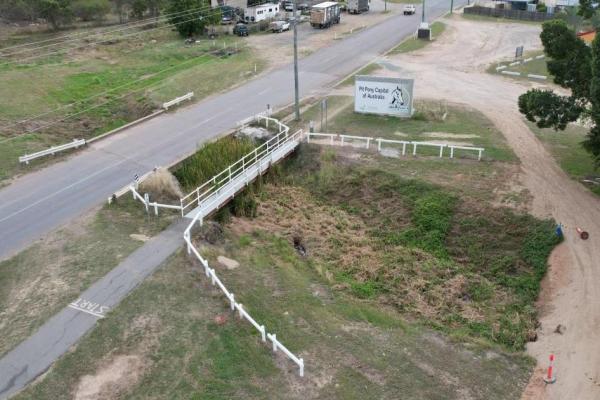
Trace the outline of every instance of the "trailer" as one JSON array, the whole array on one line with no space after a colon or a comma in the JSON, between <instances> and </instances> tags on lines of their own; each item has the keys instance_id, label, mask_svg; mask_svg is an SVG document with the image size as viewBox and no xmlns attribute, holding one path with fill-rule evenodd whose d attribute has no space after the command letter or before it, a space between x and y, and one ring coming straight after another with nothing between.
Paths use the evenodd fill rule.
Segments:
<instances>
[{"instance_id":1,"label":"trailer","mask_svg":"<svg viewBox=\"0 0 600 400\"><path fill-rule=\"evenodd\" d=\"M348 0L347 3L347 9L348 13L356 14L360 14L360 13L369 11L369 4L370 0Z\"/></svg>"},{"instance_id":2,"label":"trailer","mask_svg":"<svg viewBox=\"0 0 600 400\"><path fill-rule=\"evenodd\" d=\"M322 3L317 4L312 7L310 13L310 22L312 27L317 28L329 28L332 24L336 24L340 22L340 8L339 3L331 1L327 1Z\"/></svg>"}]
</instances>

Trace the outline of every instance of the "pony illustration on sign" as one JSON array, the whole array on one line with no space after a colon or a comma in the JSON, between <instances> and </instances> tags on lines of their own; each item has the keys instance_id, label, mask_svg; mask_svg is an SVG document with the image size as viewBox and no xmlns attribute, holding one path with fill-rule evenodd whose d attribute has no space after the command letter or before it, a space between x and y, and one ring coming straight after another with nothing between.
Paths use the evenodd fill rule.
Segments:
<instances>
[{"instance_id":1,"label":"pony illustration on sign","mask_svg":"<svg viewBox=\"0 0 600 400\"><path fill-rule=\"evenodd\" d=\"M397 87L392 91L391 96L392 94L392 100L390 104L390 109L406 109L407 105L410 101L408 93L399 86L395 86Z\"/></svg>"},{"instance_id":2,"label":"pony illustration on sign","mask_svg":"<svg viewBox=\"0 0 600 400\"><path fill-rule=\"evenodd\" d=\"M357 75L355 79L354 111L360 113L387 115L401 117L411 117L413 110L413 97L414 80L391 77L384 77Z\"/></svg>"}]
</instances>

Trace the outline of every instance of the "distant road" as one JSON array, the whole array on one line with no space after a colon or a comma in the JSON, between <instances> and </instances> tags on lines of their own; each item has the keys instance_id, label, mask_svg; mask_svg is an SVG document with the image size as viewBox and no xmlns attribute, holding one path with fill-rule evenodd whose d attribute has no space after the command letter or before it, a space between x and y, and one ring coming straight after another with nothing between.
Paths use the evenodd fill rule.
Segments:
<instances>
[{"instance_id":1,"label":"distant road","mask_svg":"<svg viewBox=\"0 0 600 400\"><path fill-rule=\"evenodd\" d=\"M293 65L287 65L222 94L207 99L173 113L163 115L96 143L66 160L20 178L0 191L0 260L7 258L46 234L101 203L112 193L131 182L135 174L140 175L159 165L168 165L190 153L201 143L235 127L237 121L264 110L268 103L277 108L293 102ZM421 11L412 16L397 15L308 56L300 60L300 82L301 96L306 96L322 90L396 45L401 40L414 33L419 24ZM450 0L428 0L427 5L428 21L449 11ZM456 0L455 7L464 6L465 0Z\"/></svg>"}]
</instances>

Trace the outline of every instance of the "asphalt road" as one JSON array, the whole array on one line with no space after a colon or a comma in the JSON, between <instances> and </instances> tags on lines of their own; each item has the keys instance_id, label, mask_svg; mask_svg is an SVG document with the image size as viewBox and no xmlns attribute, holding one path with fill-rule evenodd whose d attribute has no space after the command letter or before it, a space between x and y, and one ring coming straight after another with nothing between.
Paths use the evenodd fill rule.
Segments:
<instances>
[{"instance_id":1,"label":"asphalt road","mask_svg":"<svg viewBox=\"0 0 600 400\"><path fill-rule=\"evenodd\" d=\"M269 103L276 108L293 102L293 65L289 65L261 76L225 93L204 100L194 105L163 115L96 143L63 161L22 177L0 191L0 260L9 257L41 237L101 203L112 193L132 181L134 174L142 174L159 165L168 165L194 151L200 143L234 127L237 121L264 110ZM301 97L321 91L392 47L416 30L420 20L420 8L414 16L397 15L300 60L300 83ZM428 0L428 19L433 19L448 11L450 0ZM465 1L457 0L455 6L461 6ZM416 94L420 83L415 84Z\"/></svg>"}]
</instances>

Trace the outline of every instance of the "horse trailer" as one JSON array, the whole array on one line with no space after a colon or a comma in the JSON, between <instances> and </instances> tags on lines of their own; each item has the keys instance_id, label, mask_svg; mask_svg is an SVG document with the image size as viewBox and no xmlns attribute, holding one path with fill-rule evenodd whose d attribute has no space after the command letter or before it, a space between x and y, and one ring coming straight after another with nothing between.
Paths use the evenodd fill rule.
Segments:
<instances>
[{"instance_id":1,"label":"horse trailer","mask_svg":"<svg viewBox=\"0 0 600 400\"><path fill-rule=\"evenodd\" d=\"M356 14L360 14L360 13L369 11L369 4L370 0L348 0L347 3L347 9L348 13Z\"/></svg>"},{"instance_id":2,"label":"horse trailer","mask_svg":"<svg viewBox=\"0 0 600 400\"><path fill-rule=\"evenodd\" d=\"M340 22L340 8L339 3L331 1L327 1L322 3L317 4L312 7L310 13L310 22L312 27L317 28L329 28L332 24L336 24Z\"/></svg>"}]
</instances>

